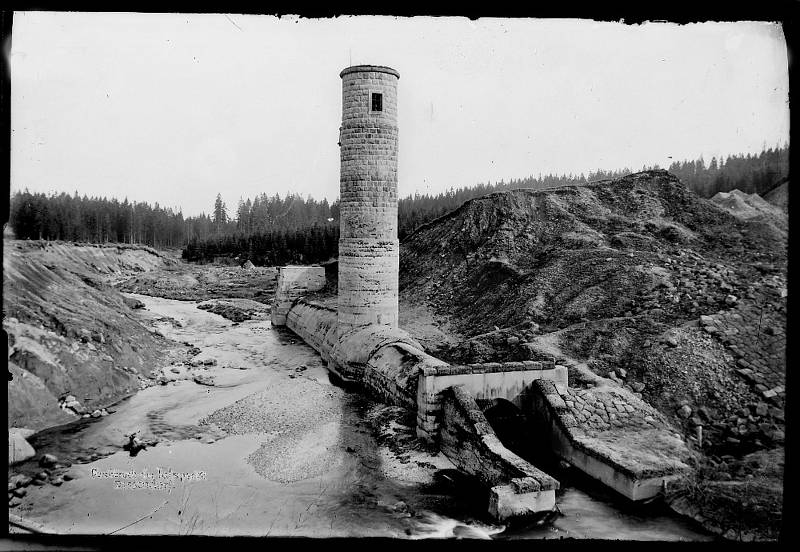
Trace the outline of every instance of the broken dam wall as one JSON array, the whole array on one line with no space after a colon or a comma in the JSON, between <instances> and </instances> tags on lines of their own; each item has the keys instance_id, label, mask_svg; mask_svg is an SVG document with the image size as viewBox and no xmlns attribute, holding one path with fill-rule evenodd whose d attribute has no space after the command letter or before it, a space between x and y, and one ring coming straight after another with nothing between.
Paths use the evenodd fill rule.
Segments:
<instances>
[{"instance_id":1,"label":"broken dam wall","mask_svg":"<svg viewBox=\"0 0 800 552\"><path fill-rule=\"evenodd\" d=\"M513 375L507 376L501 372L503 364L496 364L486 369L476 366L454 367L430 355L404 330L384 325L373 325L350 329L341 334L336 309L302 298L292 300L286 314L286 326L318 352L326 362L330 372L343 381L354 384L382 402L417 412L419 437L430 445L437 446L456 467L473 476L489 491L489 514L500 520L527 516L554 508L558 482L505 448L494 433L476 403L472 392L482 397L493 394L514 398L528 382L554 371L555 367L534 363L520 363ZM419 424L420 415L426 418L427 424Z\"/></svg>"},{"instance_id":2,"label":"broken dam wall","mask_svg":"<svg viewBox=\"0 0 800 552\"><path fill-rule=\"evenodd\" d=\"M459 469L477 478L489 491L489 512L499 519L528 516L540 511L553 509L555 505L555 492L559 487L559 482L507 449L500 441L470 392L462 385L456 385L447 388L442 394L442 407L441 450Z\"/></svg>"}]
</instances>

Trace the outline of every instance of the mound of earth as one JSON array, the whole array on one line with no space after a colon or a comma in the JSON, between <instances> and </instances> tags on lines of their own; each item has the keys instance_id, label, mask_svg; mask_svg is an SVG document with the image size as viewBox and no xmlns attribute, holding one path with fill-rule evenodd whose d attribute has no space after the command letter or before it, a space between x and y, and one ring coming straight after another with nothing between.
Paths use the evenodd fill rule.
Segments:
<instances>
[{"instance_id":1,"label":"mound of earth","mask_svg":"<svg viewBox=\"0 0 800 552\"><path fill-rule=\"evenodd\" d=\"M271 304L278 270L274 267L256 267L244 268L236 266L208 265L188 265L184 263L180 265L170 265L149 273L138 274L120 283L119 289L124 292L156 296L170 299L204 301L211 299L225 299L236 298L253 300L265 304Z\"/></svg>"},{"instance_id":2,"label":"mound of earth","mask_svg":"<svg viewBox=\"0 0 800 552\"><path fill-rule=\"evenodd\" d=\"M757 194L747 194L737 189L730 192L719 192L710 199L724 209L736 217L747 220L759 218L765 222L773 224L785 231L787 229L787 222L785 214L785 210L767 201Z\"/></svg>"},{"instance_id":3,"label":"mound of earth","mask_svg":"<svg viewBox=\"0 0 800 552\"><path fill-rule=\"evenodd\" d=\"M687 318L725 308L727 295L745 295L747 282L760 279L760 267L786 265L786 233L762 221L744 221L690 192L673 176L663 171L648 171L611 181L544 191L520 190L492 194L465 203L462 207L418 229L402 243L400 283L402 295L422 297L440 313L452 316L456 329L470 336L531 321L551 330L587 320L641 313L656 308L668 318Z\"/></svg>"},{"instance_id":4,"label":"mound of earth","mask_svg":"<svg viewBox=\"0 0 800 552\"><path fill-rule=\"evenodd\" d=\"M149 248L123 245L95 246L63 243L4 240L3 327L8 335L8 360L11 379L8 383L8 425L38 430L74 420L79 416L114 402L140 386L139 378L146 375L170 350L168 342L139 323L121 294L108 284L109 280L175 263Z\"/></svg>"},{"instance_id":5,"label":"mound of earth","mask_svg":"<svg viewBox=\"0 0 800 552\"><path fill-rule=\"evenodd\" d=\"M786 356L786 285L788 221L786 215L767 201L737 191L708 200L698 197L667 171L645 171L614 180L547 190L518 190L495 193L466 202L458 209L421 227L401 243L400 299L432 314L432 325L449 336L430 352L453 363L553 358L569 367L571 385L580 385L586 371L631 391L658 409L682 432L691 447L715 462L783 445Z\"/></svg>"},{"instance_id":6,"label":"mound of earth","mask_svg":"<svg viewBox=\"0 0 800 552\"><path fill-rule=\"evenodd\" d=\"M788 211L788 180L786 180L768 192L764 194L763 198L771 204L780 208L785 212Z\"/></svg>"},{"instance_id":7,"label":"mound of earth","mask_svg":"<svg viewBox=\"0 0 800 552\"><path fill-rule=\"evenodd\" d=\"M245 299L239 299L217 300L215 299L198 304L197 308L219 315L234 322L241 322L253 319L268 319L270 314L269 308L264 304L256 301Z\"/></svg>"}]
</instances>

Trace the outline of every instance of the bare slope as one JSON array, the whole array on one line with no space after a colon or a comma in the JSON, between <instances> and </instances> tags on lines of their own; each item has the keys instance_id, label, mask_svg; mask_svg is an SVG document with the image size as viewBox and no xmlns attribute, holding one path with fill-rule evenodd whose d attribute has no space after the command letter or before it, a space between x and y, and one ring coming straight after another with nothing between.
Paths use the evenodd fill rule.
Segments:
<instances>
[{"instance_id":1,"label":"bare slope","mask_svg":"<svg viewBox=\"0 0 800 552\"><path fill-rule=\"evenodd\" d=\"M664 171L650 171L585 186L540 191L520 190L493 194L465 203L461 208L419 229L401 245L401 294L403 299L433 310L441 325L472 339L433 352L452 361L514 360L553 355L583 363L602 376L628 374L629 385L690 430L689 421L677 418L674 411L687 401L694 410L703 405L710 409L712 421L737 426L733 439L765 442L773 437L775 417L736 422L738 408L764 401L782 409L781 383L785 374L785 318L786 238L785 226L759 217L742 219L687 190L674 176ZM707 442L726 443L727 434L707 435ZM751 378L738 372L742 369L754 371Z\"/></svg>"},{"instance_id":2,"label":"bare slope","mask_svg":"<svg viewBox=\"0 0 800 552\"><path fill-rule=\"evenodd\" d=\"M768 192L763 196L766 201L786 211L788 210L788 188L789 184L788 179L777 186Z\"/></svg>"},{"instance_id":3,"label":"bare slope","mask_svg":"<svg viewBox=\"0 0 800 552\"><path fill-rule=\"evenodd\" d=\"M596 182L586 186L544 190L520 190L491 194L465 203L462 207L420 228L401 244L401 300L431 311L439 327L461 342L432 348L431 353L452 362L481 362L555 357L570 368L570 386L595 385L598 380L629 389L665 414L684 433L692 447L706 454L711 482L745 476L730 471L733 459L755 451L780 450L784 440L787 230L786 216L762 200L737 194L719 198L725 205L698 197L666 171L646 171L611 181ZM702 426L702 444L696 439Z\"/></svg>"},{"instance_id":4,"label":"bare slope","mask_svg":"<svg viewBox=\"0 0 800 552\"><path fill-rule=\"evenodd\" d=\"M441 305L440 313L453 315L461 329L469 336L529 320L559 328L579 321L635 313L657 306L676 317L724 308L726 295L736 290L734 281L723 287L728 271L734 271L739 282L760 275L754 263L785 264L785 234L762 222L749 224L687 190L675 177L661 170L635 174L615 181L543 191L520 190L493 194L465 203L461 208L419 229L402 244L401 289L406 294L422 294L430 303ZM675 299L682 275L672 265L672 257L690 257L697 264L691 283L696 285Z\"/></svg>"},{"instance_id":5,"label":"bare slope","mask_svg":"<svg viewBox=\"0 0 800 552\"><path fill-rule=\"evenodd\" d=\"M61 243L4 240L3 327L8 335L9 371L14 379L8 383L8 425L38 429L76 419L76 414L109 404L139 387L138 374L146 375L155 368L167 349L166 341L145 328L132 315L132 308L107 281L135 272L144 272L173 262L150 248L134 246L98 246ZM71 409L59 408L59 400L71 394L81 405Z\"/></svg>"}]
</instances>

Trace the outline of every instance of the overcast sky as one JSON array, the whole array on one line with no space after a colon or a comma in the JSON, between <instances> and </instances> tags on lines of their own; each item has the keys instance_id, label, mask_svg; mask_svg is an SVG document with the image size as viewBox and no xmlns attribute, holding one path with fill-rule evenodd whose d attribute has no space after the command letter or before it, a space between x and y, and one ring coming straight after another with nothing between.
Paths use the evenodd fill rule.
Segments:
<instances>
[{"instance_id":1,"label":"overcast sky","mask_svg":"<svg viewBox=\"0 0 800 552\"><path fill-rule=\"evenodd\" d=\"M399 192L401 196L543 173L577 173L658 163L665 167L673 159L752 151L788 142L789 122L787 48L780 24L760 22L632 25L574 20L357 17L315 20L251 15L213 15L14 12L11 54L12 188L123 197L182 209L185 216L210 211L218 191L233 212L240 197L292 192L335 200L339 189L338 131L341 114L341 70L352 64L388 65L399 71Z\"/></svg>"}]
</instances>

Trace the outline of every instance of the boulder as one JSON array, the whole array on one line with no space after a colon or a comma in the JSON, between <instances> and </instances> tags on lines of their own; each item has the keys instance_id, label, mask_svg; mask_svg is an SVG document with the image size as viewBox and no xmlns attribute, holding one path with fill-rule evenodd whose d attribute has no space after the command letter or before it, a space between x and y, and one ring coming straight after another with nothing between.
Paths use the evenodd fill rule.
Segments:
<instances>
[{"instance_id":1,"label":"boulder","mask_svg":"<svg viewBox=\"0 0 800 552\"><path fill-rule=\"evenodd\" d=\"M58 459L55 455L51 454L45 454L40 457L39 461L39 465L45 468L49 468L53 467L58 463Z\"/></svg>"},{"instance_id":2,"label":"boulder","mask_svg":"<svg viewBox=\"0 0 800 552\"><path fill-rule=\"evenodd\" d=\"M681 417L685 419L689 418L690 417L692 413L692 408L687 405L683 405L678 409L677 414Z\"/></svg>"},{"instance_id":3,"label":"boulder","mask_svg":"<svg viewBox=\"0 0 800 552\"><path fill-rule=\"evenodd\" d=\"M77 414L84 414L84 408L78 400L74 400L67 402L63 403L63 407L73 410Z\"/></svg>"},{"instance_id":4,"label":"boulder","mask_svg":"<svg viewBox=\"0 0 800 552\"><path fill-rule=\"evenodd\" d=\"M35 451L33 448L22 435L21 433L9 431L9 445L8 449L9 453L9 465L19 463L29 459L35 456Z\"/></svg>"},{"instance_id":5,"label":"boulder","mask_svg":"<svg viewBox=\"0 0 800 552\"><path fill-rule=\"evenodd\" d=\"M123 301L125 305L132 309L141 309L145 307L145 304L141 301L137 299L128 297L123 297Z\"/></svg>"},{"instance_id":6,"label":"boulder","mask_svg":"<svg viewBox=\"0 0 800 552\"><path fill-rule=\"evenodd\" d=\"M9 490L12 491L17 488L26 487L32 483L33 478L27 475L23 474L16 474L9 479Z\"/></svg>"},{"instance_id":7,"label":"boulder","mask_svg":"<svg viewBox=\"0 0 800 552\"><path fill-rule=\"evenodd\" d=\"M214 378L205 374L196 374L193 379L198 384L210 386L214 386Z\"/></svg>"}]
</instances>

